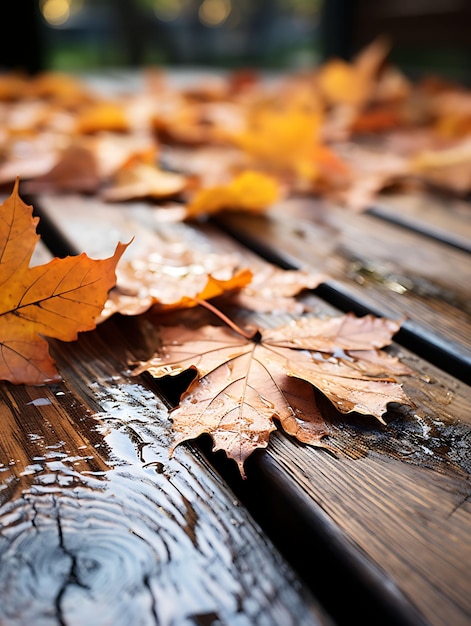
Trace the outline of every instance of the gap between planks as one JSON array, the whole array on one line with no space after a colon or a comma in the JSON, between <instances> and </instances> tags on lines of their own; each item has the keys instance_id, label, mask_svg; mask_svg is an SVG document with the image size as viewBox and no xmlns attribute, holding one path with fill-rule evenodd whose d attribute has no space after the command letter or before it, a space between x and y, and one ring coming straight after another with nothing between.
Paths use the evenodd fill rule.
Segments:
<instances>
[{"instance_id":1,"label":"gap between planks","mask_svg":"<svg viewBox=\"0 0 471 626\"><path fill-rule=\"evenodd\" d=\"M266 453L256 454L248 463L249 485L263 485L263 493L254 496L259 503L258 512L266 530L274 535L299 570L310 566L302 547L304 540L314 556L316 549L306 530L323 524L341 536L344 549L342 571L327 579L327 587L340 578L347 585L348 564L352 564L358 580L368 581L378 598L383 594L382 608L402 605L394 600L399 593L408 608L401 617L414 621L415 608L427 623L438 626L466 624L471 595L467 585L471 577L469 562L461 556L469 547L469 456L470 422L468 409L469 387L395 344L392 348L417 372L417 377L403 379L405 390L420 409L415 413L392 410L385 430L372 423L359 425L346 417L339 432L345 448L352 444L359 454L354 458L331 459L326 453L297 444L282 435L275 435ZM226 252L238 250L247 262L264 263L211 228L184 225L156 225L152 208L142 203L118 207L101 207L95 200L67 199L40 198L40 207L68 241L91 254L107 254L106 246L114 246L117 238L129 239L129 235L138 233L137 247L157 229L171 237L188 237L188 246L201 245ZM287 502L303 502L290 517L294 538L299 532L300 550L290 550L290 539L285 537L276 522L278 498ZM313 296L309 296L312 312L335 314L335 310ZM93 215L94 234L80 227L80 222L87 223ZM238 479L228 479L237 490L240 486ZM283 475L283 481L274 482L274 474ZM367 576L368 567L375 572L375 576Z\"/></svg>"}]
</instances>

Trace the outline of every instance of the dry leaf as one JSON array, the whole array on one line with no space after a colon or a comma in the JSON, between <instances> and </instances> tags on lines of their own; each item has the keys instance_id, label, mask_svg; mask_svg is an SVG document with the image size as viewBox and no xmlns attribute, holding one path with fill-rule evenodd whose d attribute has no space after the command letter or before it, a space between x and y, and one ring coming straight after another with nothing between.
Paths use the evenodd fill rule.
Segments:
<instances>
[{"instance_id":1,"label":"dry leaf","mask_svg":"<svg viewBox=\"0 0 471 626\"><path fill-rule=\"evenodd\" d=\"M447 188L459 194L465 194L471 190L471 138L467 138L449 148L438 150L427 150L420 152L410 160L410 172L425 181L444 188Z\"/></svg>"},{"instance_id":2,"label":"dry leaf","mask_svg":"<svg viewBox=\"0 0 471 626\"><path fill-rule=\"evenodd\" d=\"M327 280L326 275L302 270L285 270L268 264L264 269L255 272L252 281L235 294L233 298L235 304L241 307L260 312L284 313L299 314L305 311L305 305L295 300L294 296L307 289L314 289Z\"/></svg>"},{"instance_id":3,"label":"dry leaf","mask_svg":"<svg viewBox=\"0 0 471 626\"><path fill-rule=\"evenodd\" d=\"M113 256L104 260L92 260L84 254L63 259L55 258L45 265L29 267L30 260L39 237L36 232L38 218L33 218L31 207L25 204L18 195L19 183L17 179L13 192L0 208L0 379L15 383L41 384L61 379L49 354L47 341L42 337L51 337L66 341L77 340L77 333L95 328L95 321L102 309L109 290L114 286L116 265L127 246L119 242Z\"/></svg>"},{"instance_id":4,"label":"dry leaf","mask_svg":"<svg viewBox=\"0 0 471 626\"><path fill-rule=\"evenodd\" d=\"M191 219L200 215L213 214L226 209L256 213L264 211L280 198L280 186L274 178L259 172L251 171L244 171L227 184L202 189L198 191L187 206L186 218Z\"/></svg>"},{"instance_id":5,"label":"dry leaf","mask_svg":"<svg viewBox=\"0 0 471 626\"><path fill-rule=\"evenodd\" d=\"M187 101L181 99L174 102L174 106L170 109L161 111L160 115L156 115L151 119L152 128L160 141L167 144L185 145L194 147L203 145L223 143L227 142L228 133L241 129L243 122L242 113L234 103L228 101L224 102L203 103Z\"/></svg>"},{"instance_id":6,"label":"dry leaf","mask_svg":"<svg viewBox=\"0 0 471 626\"><path fill-rule=\"evenodd\" d=\"M140 162L151 164L153 165L158 162L159 152L159 147L153 139L145 135L135 134L126 135L114 133L107 133L103 132L95 136L86 138L86 146L93 151L98 164L98 169L100 177L103 181L107 181L113 177L120 169L125 167L130 164Z\"/></svg>"},{"instance_id":7,"label":"dry leaf","mask_svg":"<svg viewBox=\"0 0 471 626\"><path fill-rule=\"evenodd\" d=\"M250 156L256 166L277 173L292 173L303 178L310 179L316 177L316 149L320 142L320 132L322 120L322 115L320 109L308 110L294 106L281 109L270 105L255 108L249 112L245 131L233 135L233 140L236 145Z\"/></svg>"},{"instance_id":8,"label":"dry leaf","mask_svg":"<svg viewBox=\"0 0 471 626\"><path fill-rule=\"evenodd\" d=\"M371 98L379 71L390 50L390 44L385 37L379 37L357 55L351 63L338 59L334 59L324 64L321 68L318 75L318 85L323 95L329 103L338 104L346 104L354 106L361 106Z\"/></svg>"},{"instance_id":9,"label":"dry leaf","mask_svg":"<svg viewBox=\"0 0 471 626\"><path fill-rule=\"evenodd\" d=\"M138 315L154 307L155 312L164 312L175 309L195 307L197 300L206 300L228 293L236 292L246 286L252 279L252 272L245 268L240 268L239 256L208 253L196 250L182 249L182 245L162 244L162 251L149 253L146 257L135 258L129 261L123 261L117 269L117 285L111 292L98 321L103 321L115 313L126 315Z\"/></svg>"},{"instance_id":10,"label":"dry leaf","mask_svg":"<svg viewBox=\"0 0 471 626\"><path fill-rule=\"evenodd\" d=\"M79 134L88 134L100 131L127 132L130 128L130 123L125 110L118 102L98 102L90 105L80 112L76 120L76 132Z\"/></svg>"},{"instance_id":11,"label":"dry leaf","mask_svg":"<svg viewBox=\"0 0 471 626\"><path fill-rule=\"evenodd\" d=\"M82 80L64 72L47 71L49 72L42 72L31 78L25 86L24 96L31 98L35 98L46 99L59 105L64 107L75 106L89 102L92 98L88 90L85 86Z\"/></svg>"},{"instance_id":12,"label":"dry leaf","mask_svg":"<svg viewBox=\"0 0 471 626\"><path fill-rule=\"evenodd\" d=\"M179 406L171 414L176 445L209 432L214 442L214 450L224 449L228 457L235 460L243 477L245 460L256 449L266 447L276 418L287 433L310 445L329 447L321 440L329 431L316 406L310 383L325 394L341 413L356 412L374 416L382 422L389 403L411 404L399 383L389 374L390 357L385 353L377 361L373 356L377 349L391 343L392 335L398 331L401 323L370 315L359 319L350 314L328 319L304 318L272 330L256 332L251 339L235 333L227 327L206 326L197 330L179 326L161 328L163 346L159 354L134 369L136 375L146 371L156 378L178 374L190 368L197 372L197 379L182 396ZM391 359L393 372L410 373L407 368L398 368L397 360Z\"/></svg>"},{"instance_id":13,"label":"dry leaf","mask_svg":"<svg viewBox=\"0 0 471 626\"><path fill-rule=\"evenodd\" d=\"M345 207L355 211L361 212L371 207L378 192L393 184L403 180L409 172L409 163L407 159L396 154L386 152L380 149L371 149L367 147L361 147L351 143L346 143L335 146L341 159L349 168L344 176L339 172L334 176L327 177L318 181L318 188L321 194L341 203Z\"/></svg>"},{"instance_id":14,"label":"dry leaf","mask_svg":"<svg viewBox=\"0 0 471 626\"><path fill-rule=\"evenodd\" d=\"M238 149L219 146L207 146L194 148L166 146L163 151L163 161L169 170L180 172L197 180L200 188L207 188L223 184L232 179L236 173L242 171L247 168L247 158Z\"/></svg>"},{"instance_id":15,"label":"dry leaf","mask_svg":"<svg viewBox=\"0 0 471 626\"><path fill-rule=\"evenodd\" d=\"M402 123L401 110L396 106L389 104L379 104L368 108L357 116L352 123L350 130L353 133L361 134L372 133L380 133L384 131L399 127Z\"/></svg>"},{"instance_id":16,"label":"dry leaf","mask_svg":"<svg viewBox=\"0 0 471 626\"><path fill-rule=\"evenodd\" d=\"M44 73L31 78L16 74L0 76L0 183L11 183L17 178L36 181L28 190L96 192L112 202L140 198L189 200L188 219L228 208L243 210L265 210L276 198L300 193L326 197L358 211L367 208L383 188L403 182L430 184L463 195L470 190L469 149L465 147L471 132L470 89L433 77L413 85L398 69L386 63L390 45L385 37L378 37L349 63L336 59L326 63L316 70L297 72L277 80L266 80L249 72L235 73L209 81L199 79L193 86L177 86L160 71L148 74L142 90L125 94L117 92L106 100L73 77L57 73ZM352 148L365 149L364 135L383 157L373 169L359 160L344 157L338 143L348 141ZM272 177L272 192L264 181L236 190L234 177L247 170ZM407 145L396 137L398 129L407 134ZM399 158L407 159L404 167L396 163ZM89 152L73 152L79 148Z\"/></svg>"},{"instance_id":17,"label":"dry leaf","mask_svg":"<svg viewBox=\"0 0 471 626\"><path fill-rule=\"evenodd\" d=\"M187 177L180 174L159 169L156 165L134 159L118 170L109 186L101 192L102 199L109 201L117 202L141 198L151 198L157 200L171 198L180 194L186 187L188 183Z\"/></svg>"},{"instance_id":18,"label":"dry leaf","mask_svg":"<svg viewBox=\"0 0 471 626\"><path fill-rule=\"evenodd\" d=\"M91 193L97 190L100 180L98 173L98 166L96 158L92 151L79 145L69 145L59 156L57 161L49 171L35 177L31 180L25 183L24 188L26 193L63 192L68 192L72 191L79 192Z\"/></svg>"},{"instance_id":19,"label":"dry leaf","mask_svg":"<svg viewBox=\"0 0 471 626\"><path fill-rule=\"evenodd\" d=\"M17 177L23 180L28 179L47 174L56 164L60 156L60 150L55 137L45 133L42 133L33 137L17 137L12 140L8 140L3 147L4 151L2 161L0 164L0 183L14 182Z\"/></svg>"}]
</instances>

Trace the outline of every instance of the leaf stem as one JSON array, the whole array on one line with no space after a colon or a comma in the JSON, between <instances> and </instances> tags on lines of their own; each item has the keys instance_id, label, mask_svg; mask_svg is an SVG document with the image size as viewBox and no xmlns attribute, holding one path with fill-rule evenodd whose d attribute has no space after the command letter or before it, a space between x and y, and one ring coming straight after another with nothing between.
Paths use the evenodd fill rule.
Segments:
<instances>
[{"instance_id":1,"label":"leaf stem","mask_svg":"<svg viewBox=\"0 0 471 626\"><path fill-rule=\"evenodd\" d=\"M239 326L223 313L213 305L207 301L196 297L192 299L200 305L204 307L210 311L218 317L238 334L251 341L259 332L256 328L251 332L246 331Z\"/></svg>"}]
</instances>

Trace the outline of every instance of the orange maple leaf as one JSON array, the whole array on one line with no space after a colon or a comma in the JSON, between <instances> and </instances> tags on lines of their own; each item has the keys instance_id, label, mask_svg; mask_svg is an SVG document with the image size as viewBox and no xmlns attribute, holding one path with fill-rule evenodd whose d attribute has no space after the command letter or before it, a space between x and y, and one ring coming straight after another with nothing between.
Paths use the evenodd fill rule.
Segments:
<instances>
[{"instance_id":1,"label":"orange maple leaf","mask_svg":"<svg viewBox=\"0 0 471 626\"><path fill-rule=\"evenodd\" d=\"M370 44L361 50L359 54L349 63L340 59L333 59L325 63L320 69L318 77L318 85L322 94L328 102L334 104L343 103L355 106L362 105L372 97L379 71L390 50L390 43L386 37L379 37Z\"/></svg>"},{"instance_id":2,"label":"orange maple leaf","mask_svg":"<svg viewBox=\"0 0 471 626\"><path fill-rule=\"evenodd\" d=\"M322 121L322 115L320 110L311 111L289 105L282 110L270 105L263 105L250 111L248 115L246 130L233 135L233 140L236 145L251 157L255 164L260 167L266 167L269 171L280 172L288 171L309 179L314 177L317 172L315 162L316 149L320 142L319 134Z\"/></svg>"},{"instance_id":3,"label":"orange maple leaf","mask_svg":"<svg viewBox=\"0 0 471 626\"><path fill-rule=\"evenodd\" d=\"M380 422L389 402L412 404L391 374L412 374L411 370L387 353L379 353L378 348L390 344L392 336L401 327L399 322L369 315L361 318L349 314L326 319L302 318L275 329L269 329L249 334L242 331L235 334L227 327L205 326L196 330L181 326L161 327L163 346L159 354L137 366L134 375L147 371L155 378L179 374L188 369L196 371L197 377L182 397L179 405L171 414L175 445L208 432L214 440L214 450L224 449L228 457L235 460L244 478L244 461L255 449L267 447L270 433L276 428L272 420L277 419L285 431L305 443L322 447L329 447L322 441L329 430L316 404L310 383L324 393L341 413L355 412L375 416Z\"/></svg>"},{"instance_id":4,"label":"orange maple leaf","mask_svg":"<svg viewBox=\"0 0 471 626\"><path fill-rule=\"evenodd\" d=\"M24 95L31 98L45 99L63 106L76 106L83 103L86 103L93 99L91 94L81 79L68 73L56 71L46 71L28 79Z\"/></svg>"},{"instance_id":5,"label":"orange maple leaf","mask_svg":"<svg viewBox=\"0 0 471 626\"><path fill-rule=\"evenodd\" d=\"M213 214L225 209L229 209L257 213L264 211L280 197L280 186L274 178L260 172L252 171L244 171L228 183L200 189L191 200L187 206L186 217L190 219L205 214Z\"/></svg>"},{"instance_id":6,"label":"orange maple leaf","mask_svg":"<svg viewBox=\"0 0 471 626\"><path fill-rule=\"evenodd\" d=\"M113 256L103 260L93 260L83 253L75 257L55 258L45 265L29 267L30 260L39 238L36 229L39 219L32 217L32 207L25 204L18 194L19 182L17 178L12 194L0 208L0 379L15 383L42 384L61 379L49 352L45 337L57 338L63 341L77 340L78 332L92 330L96 325L95 321L102 309L109 290L114 286L116 265L128 244L118 243Z\"/></svg>"},{"instance_id":7,"label":"orange maple leaf","mask_svg":"<svg viewBox=\"0 0 471 626\"><path fill-rule=\"evenodd\" d=\"M103 321L117 312L123 315L140 315L151 308L158 313L197 306L199 300L206 300L230 293L236 293L252 280L253 273L248 268L239 268L233 256L212 254L191 250L179 251L178 258L172 257L172 248L170 244L167 255L158 253L152 253L146 258L136 258L121 264L117 271L117 285L110 293L98 322Z\"/></svg>"},{"instance_id":8,"label":"orange maple leaf","mask_svg":"<svg viewBox=\"0 0 471 626\"><path fill-rule=\"evenodd\" d=\"M95 133L101 131L126 132L130 130L130 124L125 109L117 102L97 102L90 105L80 112L76 121L76 133L82 134Z\"/></svg>"}]
</instances>

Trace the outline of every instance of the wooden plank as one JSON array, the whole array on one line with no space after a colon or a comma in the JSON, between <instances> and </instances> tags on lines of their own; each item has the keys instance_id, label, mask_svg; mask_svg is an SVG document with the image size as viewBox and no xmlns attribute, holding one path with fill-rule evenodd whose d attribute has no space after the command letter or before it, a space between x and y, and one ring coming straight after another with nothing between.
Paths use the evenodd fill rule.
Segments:
<instances>
[{"instance_id":1,"label":"wooden plank","mask_svg":"<svg viewBox=\"0 0 471 626\"><path fill-rule=\"evenodd\" d=\"M130 382L126 374L127 362L149 355L148 322L135 317L130 325L117 325L113 320L70 344L50 341L51 350L65 382L47 386L31 387L0 382L0 623L4 625L85 623L127 625L131 623L162 624L254 623L330 625L329 617L235 497L194 447L179 449L171 460L168 453L171 443L167 405L141 382ZM53 256L41 240L33 254L32 265L45 263Z\"/></svg>"},{"instance_id":2,"label":"wooden plank","mask_svg":"<svg viewBox=\"0 0 471 626\"><path fill-rule=\"evenodd\" d=\"M181 447L171 460L168 455L170 439L167 407L142 382L130 381L124 372L127 358L139 358L146 347L148 325L135 317L131 328L109 323L71 343L51 342L53 355L64 378L64 383L37 388L0 382L0 624L5 625L90 623L95 625L163 624L302 624L330 624L323 611L235 497L192 447Z\"/></svg>"},{"instance_id":3,"label":"wooden plank","mask_svg":"<svg viewBox=\"0 0 471 626\"><path fill-rule=\"evenodd\" d=\"M331 425L339 453L337 457L297 443L281 433L274 434L267 452L255 454L247 462L248 480L242 483L232 472L233 468L221 462L218 466L284 552L322 598L334 616L346 620L348 614L369 623L373 614L384 623L468 626L471 612L471 592L470 479L471 461L470 457L471 421L469 414L470 388L399 346L395 345L390 349L417 372L416 376L403 378L404 389L417 406L415 410L391 407L385 428L365 417L341 416L330 410ZM137 249L156 233L161 239L177 238L190 247L200 246L207 250L239 253L247 263L263 263L248 251L209 227L158 223L154 209L142 203L117 206L105 205L93 199L42 197L40 206L75 248L85 248L90 254L109 253L118 238L125 240L134 234ZM305 302L316 314L336 314L335 310L311 294ZM249 314L248 319L263 326L286 322L287 316L256 316ZM159 321L149 315L150 328L158 327ZM92 236L83 225L94 225ZM339 596L345 600L344 608L339 607ZM63 212L63 206L69 207L67 218Z\"/></svg>"},{"instance_id":4,"label":"wooden plank","mask_svg":"<svg viewBox=\"0 0 471 626\"><path fill-rule=\"evenodd\" d=\"M405 227L427 235L438 240L471 253L471 207L469 203L439 192L431 193L422 192L410 193L400 193L396 192L392 194L379 194L372 208L369 213Z\"/></svg>"},{"instance_id":5,"label":"wooden plank","mask_svg":"<svg viewBox=\"0 0 471 626\"><path fill-rule=\"evenodd\" d=\"M471 270L471 257L464 252L367 215L357 215L321 201L294 199L282 203L265 215L257 216L228 213L217 221L246 243L266 255L294 267L315 268L332 277L325 284L332 290L328 295L334 304L340 305L341 299L346 298L349 306L358 306L380 315L406 319L403 328L409 333L408 341L417 339L429 346L427 358L434 358L460 378L471 367L471 316L469 278Z\"/></svg>"}]
</instances>

